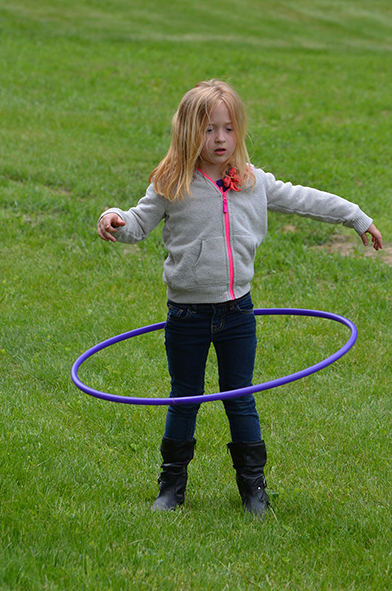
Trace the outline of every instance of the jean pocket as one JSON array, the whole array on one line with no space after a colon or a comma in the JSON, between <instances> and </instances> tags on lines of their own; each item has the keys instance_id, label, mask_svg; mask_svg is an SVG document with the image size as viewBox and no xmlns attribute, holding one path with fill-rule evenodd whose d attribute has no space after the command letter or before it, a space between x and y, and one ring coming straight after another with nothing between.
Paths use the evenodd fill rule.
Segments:
<instances>
[{"instance_id":1,"label":"jean pocket","mask_svg":"<svg viewBox=\"0 0 392 591\"><path fill-rule=\"evenodd\" d=\"M253 314L253 308L254 308L252 300L250 294L246 295L248 296L245 296L238 301L236 303L236 310L241 313L244 314Z\"/></svg>"},{"instance_id":2,"label":"jean pocket","mask_svg":"<svg viewBox=\"0 0 392 591\"><path fill-rule=\"evenodd\" d=\"M181 320L185 320L191 317L193 313L191 309L188 306L178 305L168 301L167 307L168 305L168 320L170 319Z\"/></svg>"}]
</instances>

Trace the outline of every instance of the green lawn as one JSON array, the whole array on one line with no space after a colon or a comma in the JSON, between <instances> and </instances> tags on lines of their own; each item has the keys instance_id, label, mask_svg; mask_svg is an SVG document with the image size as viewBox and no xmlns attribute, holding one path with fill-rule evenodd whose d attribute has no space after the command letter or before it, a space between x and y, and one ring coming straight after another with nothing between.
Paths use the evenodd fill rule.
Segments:
<instances>
[{"instance_id":1,"label":"green lawn","mask_svg":"<svg viewBox=\"0 0 392 591\"><path fill-rule=\"evenodd\" d=\"M0 268L0 590L73 590L246 591L274 589L367 591L392 589L391 434L391 282L392 6L388 0L233 0L209 2L117 0L0 0L0 218L2 233ZM229 79L246 102L250 126L249 149L253 163L283 179L332 191L360 204L383 233L386 249L369 257L353 231L298 218L270 214L269 235L257 254L253 296L256 307L294 307L327 310L350 318L358 326L359 338L354 348L336 364L299 382L255 395L269 455L267 474L273 509L263 522L243 514L226 444L230 438L222 403L205 403L200 410L186 503L180 511L157 515L149 510L156 495L165 408L114 404L94 399L76 389L70 379L70 367L83 351L110 336L165 319L165 288L161 278L165 254L159 228L140 246L103 244L95 233L96 220L103 209L114 204L127 209L144 194L150 172L169 147L171 118L184 92L203 78ZM258 317L259 346L254 382L262 382L310 366L338 350L350 336L347 328L327 320L291 317ZM154 332L109 348L84 364L79 376L88 384L114 394L167 397L169 388L162 332ZM207 392L218 390L213 352L207 367Z\"/></svg>"}]
</instances>

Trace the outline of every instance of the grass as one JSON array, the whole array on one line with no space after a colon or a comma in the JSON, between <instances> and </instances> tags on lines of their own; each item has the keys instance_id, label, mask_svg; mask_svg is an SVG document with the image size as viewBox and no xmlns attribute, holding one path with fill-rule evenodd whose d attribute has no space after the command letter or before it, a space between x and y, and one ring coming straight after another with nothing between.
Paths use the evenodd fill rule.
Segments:
<instances>
[{"instance_id":1,"label":"grass","mask_svg":"<svg viewBox=\"0 0 392 591\"><path fill-rule=\"evenodd\" d=\"M231 80L249 107L251 160L280 178L333 191L356 202L375 219L388 247L392 230L390 216L392 15L389 1L290 0L199 3L143 1L53 1L3 0L0 5L0 217L3 233L0 266L0 389L1 393L0 454L0 590L252 590L257 589L372 590L391 589L391 304L390 285L392 272L382 256L365 258L358 238L356 252L345 258L326 249L334 234L356 239L348 230L293 217L270 215L269 235L257 255L253 294L256 307L297 307L323 309L347 316L359 327L359 342L340 362L304 380L256 396L269 456L267 474L273 509L263 523L243 515L226 445L230 436L221 403L203 404L198 421L196 457L191 465L187 501L182 510L160 516L151 513L160 461L158 449L165 419L164 408L113 405L79 393L69 379L71 365L83 351L103 339L165 318L165 288L161 280L164 251L159 228L138 247L106 245L95 236L95 220L106 206L130 207L143 195L149 173L169 147L171 117L183 93L197 81L214 76ZM261 382L312 365L338 349L348 338L348 329L325 320L267 317L258 319L259 347L255 379ZM166 396L168 381L160 331L117 345L88 361L80 372L85 382L118 394ZM213 352L207 366L207 391L218 389Z\"/></svg>"}]
</instances>

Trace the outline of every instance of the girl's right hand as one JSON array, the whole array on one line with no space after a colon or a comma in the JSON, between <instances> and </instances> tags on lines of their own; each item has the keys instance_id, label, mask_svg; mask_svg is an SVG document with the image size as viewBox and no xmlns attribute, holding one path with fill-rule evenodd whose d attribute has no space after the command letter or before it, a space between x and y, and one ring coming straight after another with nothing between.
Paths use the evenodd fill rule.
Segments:
<instances>
[{"instance_id":1,"label":"girl's right hand","mask_svg":"<svg viewBox=\"0 0 392 591\"><path fill-rule=\"evenodd\" d=\"M111 235L117 231L117 227L126 225L126 223L118 214L114 213L108 213L101 217L97 225L97 230L98 234L103 240L116 242L115 236Z\"/></svg>"}]
</instances>

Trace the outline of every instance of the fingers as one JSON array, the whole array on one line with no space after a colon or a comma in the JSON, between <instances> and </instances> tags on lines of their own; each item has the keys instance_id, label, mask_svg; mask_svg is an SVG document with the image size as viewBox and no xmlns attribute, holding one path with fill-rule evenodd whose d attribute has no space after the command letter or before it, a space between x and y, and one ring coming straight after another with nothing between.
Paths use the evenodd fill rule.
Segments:
<instances>
[{"instance_id":1,"label":"fingers","mask_svg":"<svg viewBox=\"0 0 392 591\"><path fill-rule=\"evenodd\" d=\"M373 248L376 250L382 249L383 243L381 234L376 227L372 223L371 230Z\"/></svg>"},{"instance_id":2,"label":"fingers","mask_svg":"<svg viewBox=\"0 0 392 591\"><path fill-rule=\"evenodd\" d=\"M97 227L97 232L101 239L108 241L116 242L116 240L112 233L117 232L117 227L126 225L125 221L121 217L114 213L104 215L98 222Z\"/></svg>"},{"instance_id":3,"label":"fingers","mask_svg":"<svg viewBox=\"0 0 392 591\"><path fill-rule=\"evenodd\" d=\"M362 243L363 241L364 246L367 246L368 244L368 238L366 233L365 233L361 235Z\"/></svg>"},{"instance_id":4,"label":"fingers","mask_svg":"<svg viewBox=\"0 0 392 591\"><path fill-rule=\"evenodd\" d=\"M110 233L118 231L113 227L112 227L109 221L103 218L100 219L97 225L97 231L100 238L106 241L111 241L115 242L116 240L112 234Z\"/></svg>"},{"instance_id":5,"label":"fingers","mask_svg":"<svg viewBox=\"0 0 392 591\"><path fill-rule=\"evenodd\" d=\"M378 229L377 229L373 223L365 233L360 236L365 247L369 244L368 236L367 238L367 233L369 233L372 237L373 248L377 251L382 248L383 245L382 236Z\"/></svg>"},{"instance_id":6,"label":"fingers","mask_svg":"<svg viewBox=\"0 0 392 591\"><path fill-rule=\"evenodd\" d=\"M383 239L379 240L373 238L373 248L378 251L380 249L382 249L382 240Z\"/></svg>"}]
</instances>

